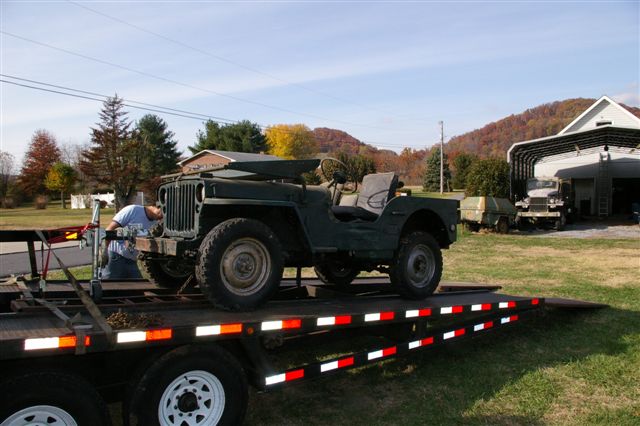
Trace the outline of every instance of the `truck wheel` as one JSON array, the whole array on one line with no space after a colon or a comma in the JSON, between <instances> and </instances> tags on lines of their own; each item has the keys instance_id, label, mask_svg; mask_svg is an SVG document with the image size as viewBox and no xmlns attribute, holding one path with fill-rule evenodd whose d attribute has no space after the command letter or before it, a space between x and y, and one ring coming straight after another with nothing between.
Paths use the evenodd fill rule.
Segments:
<instances>
[{"instance_id":1,"label":"truck wheel","mask_svg":"<svg viewBox=\"0 0 640 426\"><path fill-rule=\"evenodd\" d=\"M48 425L59 426L82 426L86 425L107 426L112 424L109 415L106 404L94 388L82 378L78 376L64 373L52 372L33 372L7 380L0 385L0 391L3 396L0 406L0 421L2 426Z\"/></svg>"},{"instance_id":2,"label":"truck wheel","mask_svg":"<svg viewBox=\"0 0 640 426\"><path fill-rule=\"evenodd\" d=\"M153 364L142 376L138 382L129 388L130 397L126 398L123 415L125 424L143 426L184 426L234 425L241 424L247 407L248 389L246 376L241 366L228 352L216 346L182 346L164 355Z\"/></svg>"},{"instance_id":3,"label":"truck wheel","mask_svg":"<svg viewBox=\"0 0 640 426\"><path fill-rule=\"evenodd\" d=\"M464 222L464 226L468 231L473 232L477 232L480 230L480 226L478 223L470 222Z\"/></svg>"},{"instance_id":4,"label":"truck wheel","mask_svg":"<svg viewBox=\"0 0 640 426\"><path fill-rule=\"evenodd\" d=\"M230 310L243 310L252 309L267 301L279 286L283 270L283 262L280 244L276 236L268 226L256 220L244 218L234 218L221 223L210 231L201 244L196 263L196 277L202 292L215 306Z\"/></svg>"},{"instance_id":5,"label":"truck wheel","mask_svg":"<svg viewBox=\"0 0 640 426\"><path fill-rule=\"evenodd\" d=\"M168 260L164 259L160 260L150 256L146 256L140 260L139 264L143 274L148 277L150 282L161 288L174 288L179 289L194 272L193 265L186 263L183 259L177 258L173 258Z\"/></svg>"},{"instance_id":6,"label":"truck wheel","mask_svg":"<svg viewBox=\"0 0 640 426\"><path fill-rule=\"evenodd\" d=\"M496 225L496 229L497 233L504 234L508 234L509 232L509 223L507 218L505 217L500 217Z\"/></svg>"},{"instance_id":7,"label":"truck wheel","mask_svg":"<svg viewBox=\"0 0 640 426\"><path fill-rule=\"evenodd\" d=\"M565 227L566 223L566 216L563 214L562 213L558 220L555 221L554 226L555 230L559 231L563 231Z\"/></svg>"},{"instance_id":8,"label":"truck wheel","mask_svg":"<svg viewBox=\"0 0 640 426\"><path fill-rule=\"evenodd\" d=\"M319 279L326 284L333 284L339 287L346 287L357 277L361 270L356 269L337 261L330 260L326 260L317 263L314 267L314 270Z\"/></svg>"},{"instance_id":9,"label":"truck wheel","mask_svg":"<svg viewBox=\"0 0 640 426\"><path fill-rule=\"evenodd\" d=\"M403 237L400 241L398 250L390 270L390 280L401 296L412 299L420 299L430 296L436 289L440 281L443 266L442 255L439 245L432 235L425 232L413 232Z\"/></svg>"}]
</instances>

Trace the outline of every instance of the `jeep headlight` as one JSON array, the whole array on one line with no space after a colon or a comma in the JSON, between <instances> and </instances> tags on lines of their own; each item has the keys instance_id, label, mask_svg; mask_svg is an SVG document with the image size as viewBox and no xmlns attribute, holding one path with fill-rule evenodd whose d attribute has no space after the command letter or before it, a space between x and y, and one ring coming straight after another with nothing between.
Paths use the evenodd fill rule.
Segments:
<instances>
[{"instance_id":1,"label":"jeep headlight","mask_svg":"<svg viewBox=\"0 0 640 426\"><path fill-rule=\"evenodd\" d=\"M160 188L158 195L158 201L163 205L167 204L166 203L166 196L167 192L166 188L162 187L164 188Z\"/></svg>"},{"instance_id":2,"label":"jeep headlight","mask_svg":"<svg viewBox=\"0 0 640 426\"><path fill-rule=\"evenodd\" d=\"M197 185L195 193L196 199L198 202L202 203L205 198L205 185L201 183Z\"/></svg>"}]
</instances>

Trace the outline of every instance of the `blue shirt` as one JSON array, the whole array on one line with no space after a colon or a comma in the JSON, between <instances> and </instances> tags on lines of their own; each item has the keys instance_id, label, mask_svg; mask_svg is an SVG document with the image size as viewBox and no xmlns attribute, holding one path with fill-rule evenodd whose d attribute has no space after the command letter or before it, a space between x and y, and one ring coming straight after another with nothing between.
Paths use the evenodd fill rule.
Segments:
<instances>
[{"instance_id":1,"label":"blue shirt","mask_svg":"<svg viewBox=\"0 0 640 426\"><path fill-rule=\"evenodd\" d=\"M118 223L123 228L127 228L130 230L137 229L137 236L147 236L149 228L155 224L156 220L150 220L146 215L144 206L138 205L129 205L120 210L113 218L112 220ZM109 250L129 259L133 260L137 260L138 251L129 246L129 241L117 241L115 240L110 242L109 246Z\"/></svg>"}]
</instances>

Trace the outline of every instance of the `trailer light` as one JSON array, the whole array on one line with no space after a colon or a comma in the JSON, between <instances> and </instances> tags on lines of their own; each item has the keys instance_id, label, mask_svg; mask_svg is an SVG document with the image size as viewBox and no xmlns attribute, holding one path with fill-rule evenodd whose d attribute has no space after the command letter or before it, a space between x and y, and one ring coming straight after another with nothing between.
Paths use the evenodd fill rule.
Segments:
<instances>
[{"instance_id":1,"label":"trailer light","mask_svg":"<svg viewBox=\"0 0 640 426\"><path fill-rule=\"evenodd\" d=\"M512 301L508 301L510 302L500 302L499 304L499 308L502 309L508 308L512 308L516 307L516 302Z\"/></svg>"},{"instance_id":2,"label":"trailer light","mask_svg":"<svg viewBox=\"0 0 640 426\"><path fill-rule=\"evenodd\" d=\"M196 336L208 336L215 335L234 334L238 334L242 332L242 323L236 324L226 324L220 325L200 326L196 327Z\"/></svg>"},{"instance_id":3,"label":"trailer light","mask_svg":"<svg viewBox=\"0 0 640 426\"><path fill-rule=\"evenodd\" d=\"M381 321L393 320L395 316L395 312L379 312L381 313L376 313L366 314L364 318L365 322Z\"/></svg>"},{"instance_id":4,"label":"trailer light","mask_svg":"<svg viewBox=\"0 0 640 426\"><path fill-rule=\"evenodd\" d=\"M320 369L321 372L325 372L346 367L354 365L354 357L349 357L323 364L321 364Z\"/></svg>"},{"instance_id":5,"label":"trailer light","mask_svg":"<svg viewBox=\"0 0 640 426\"><path fill-rule=\"evenodd\" d=\"M537 298L535 298L531 300L531 304L534 305L538 305L539 303L539 299Z\"/></svg>"},{"instance_id":6,"label":"trailer light","mask_svg":"<svg viewBox=\"0 0 640 426\"><path fill-rule=\"evenodd\" d=\"M343 316L321 317L317 319L317 326L322 326L343 325L350 324L353 318L349 315L345 315Z\"/></svg>"},{"instance_id":7,"label":"trailer light","mask_svg":"<svg viewBox=\"0 0 640 426\"><path fill-rule=\"evenodd\" d=\"M463 312L463 307L461 306L452 306L450 307L445 307L441 308L440 313L441 314L455 314Z\"/></svg>"},{"instance_id":8,"label":"trailer light","mask_svg":"<svg viewBox=\"0 0 640 426\"><path fill-rule=\"evenodd\" d=\"M406 311L406 318L420 317L431 316L432 312L430 308L425 308L427 309L415 310L410 310Z\"/></svg>"}]
</instances>

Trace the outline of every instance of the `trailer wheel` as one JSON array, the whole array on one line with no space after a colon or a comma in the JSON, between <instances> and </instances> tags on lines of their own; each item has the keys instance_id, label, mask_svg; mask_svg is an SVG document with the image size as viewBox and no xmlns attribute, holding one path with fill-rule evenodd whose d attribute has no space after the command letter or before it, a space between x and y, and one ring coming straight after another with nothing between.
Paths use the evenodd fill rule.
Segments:
<instances>
[{"instance_id":1,"label":"trailer wheel","mask_svg":"<svg viewBox=\"0 0 640 426\"><path fill-rule=\"evenodd\" d=\"M168 260L164 259L160 260L151 256L144 256L139 263L143 273L148 277L150 282L161 288L172 288L179 289L194 272L193 264L185 263L184 259L176 258L172 258Z\"/></svg>"},{"instance_id":2,"label":"trailer wheel","mask_svg":"<svg viewBox=\"0 0 640 426\"><path fill-rule=\"evenodd\" d=\"M130 390L131 397L126 399L123 415L125 424L144 426L200 426L241 424L245 414L248 397L247 379L239 363L226 351L216 346L199 347L195 346L183 346L164 355L150 367Z\"/></svg>"},{"instance_id":3,"label":"trailer wheel","mask_svg":"<svg viewBox=\"0 0 640 426\"><path fill-rule=\"evenodd\" d=\"M496 229L497 233L504 234L508 234L509 232L509 222L507 218L505 217L500 217L496 225Z\"/></svg>"},{"instance_id":4,"label":"trailer wheel","mask_svg":"<svg viewBox=\"0 0 640 426\"><path fill-rule=\"evenodd\" d=\"M314 267L314 270L319 279L326 284L333 284L339 287L346 287L357 277L360 272L358 269L350 267L344 263L333 260L326 260L317 263Z\"/></svg>"},{"instance_id":5,"label":"trailer wheel","mask_svg":"<svg viewBox=\"0 0 640 426\"><path fill-rule=\"evenodd\" d=\"M413 232L403 237L400 241L398 250L390 270L390 280L401 296L412 299L420 299L430 296L436 289L440 281L443 266L442 255L439 245L433 236L425 232Z\"/></svg>"},{"instance_id":6,"label":"trailer wheel","mask_svg":"<svg viewBox=\"0 0 640 426\"><path fill-rule=\"evenodd\" d=\"M235 218L223 222L212 229L206 236L201 244L196 263L196 278L204 295L216 306L230 310L243 310L252 309L267 301L279 286L283 270L283 260L280 244L276 236L270 228L258 220L243 218Z\"/></svg>"},{"instance_id":7,"label":"trailer wheel","mask_svg":"<svg viewBox=\"0 0 640 426\"><path fill-rule=\"evenodd\" d=\"M49 425L56 426L82 426L86 425L107 426L111 424L106 404L94 388L81 377L70 374L54 372L34 372L15 377L4 382L0 386L0 394L3 395L0 405L0 425L5 426Z\"/></svg>"}]
</instances>

